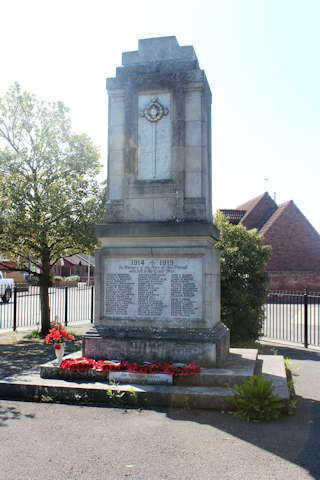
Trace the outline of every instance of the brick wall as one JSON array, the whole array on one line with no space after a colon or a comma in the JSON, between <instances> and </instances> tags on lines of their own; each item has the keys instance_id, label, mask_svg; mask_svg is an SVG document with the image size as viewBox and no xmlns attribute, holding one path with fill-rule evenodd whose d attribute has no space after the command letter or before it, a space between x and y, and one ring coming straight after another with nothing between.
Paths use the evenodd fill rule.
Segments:
<instances>
[{"instance_id":1,"label":"brick wall","mask_svg":"<svg viewBox=\"0 0 320 480\"><path fill-rule=\"evenodd\" d=\"M280 206L275 214L270 220L270 225L266 224L261 232L264 236L264 244L272 246L272 256L268 263L268 271L277 271L281 272L285 271L298 272L317 272L320 276L320 236L292 201Z\"/></svg>"},{"instance_id":2,"label":"brick wall","mask_svg":"<svg viewBox=\"0 0 320 480\"><path fill-rule=\"evenodd\" d=\"M314 292L320 292L320 272L292 272L285 271L283 272L268 272L270 281L268 288L274 290L298 291L302 292L305 288L309 291Z\"/></svg>"}]
</instances>

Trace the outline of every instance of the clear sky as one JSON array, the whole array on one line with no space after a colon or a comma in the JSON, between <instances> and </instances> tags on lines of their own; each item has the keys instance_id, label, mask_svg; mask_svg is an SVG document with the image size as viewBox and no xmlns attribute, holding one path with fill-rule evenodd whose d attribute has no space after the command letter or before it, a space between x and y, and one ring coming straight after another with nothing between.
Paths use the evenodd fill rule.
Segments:
<instances>
[{"instance_id":1,"label":"clear sky","mask_svg":"<svg viewBox=\"0 0 320 480\"><path fill-rule=\"evenodd\" d=\"M107 94L105 88L105 78L114 76L116 67L121 65L121 53L138 49L138 38L175 35L180 45L194 45L201 67L205 70L213 95L213 209L233 208L267 190L272 197L276 191L277 204L291 199L320 233L320 207L319 203L320 171L320 0L156 0L0 0L1 23L0 34L1 53L0 60L0 96L16 80L25 89L48 101L61 100L69 107L74 131L88 134L100 149L104 172L102 177L106 177L107 145Z\"/></svg>"}]
</instances>

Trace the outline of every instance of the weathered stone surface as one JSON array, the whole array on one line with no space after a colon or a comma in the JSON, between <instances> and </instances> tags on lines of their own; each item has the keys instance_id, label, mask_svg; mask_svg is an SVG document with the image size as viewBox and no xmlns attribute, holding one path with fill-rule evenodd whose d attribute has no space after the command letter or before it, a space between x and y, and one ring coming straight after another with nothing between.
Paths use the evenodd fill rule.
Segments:
<instances>
[{"instance_id":1,"label":"weathered stone surface","mask_svg":"<svg viewBox=\"0 0 320 480\"><path fill-rule=\"evenodd\" d=\"M197 223L187 223L167 222L163 223L155 222L137 222L115 223L111 222L95 226L98 238L109 238L130 237L194 237L202 237L203 241L213 239L219 239L219 232L213 223L205 223L201 222ZM170 244L168 238L168 244Z\"/></svg>"},{"instance_id":2,"label":"weathered stone surface","mask_svg":"<svg viewBox=\"0 0 320 480\"><path fill-rule=\"evenodd\" d=\"M195 362L208 367L219 367L223 365L229 349L229 331L220 321L220 270L219 255L214 245L220 234L212 223L211 180L211 93L204 71L200 70L193 47L180 47L175 37L139 40L139 51L123 53L123 64L116 72L116 77L106 81L109 98L108 194L104 224L96 227L101 247L96 253L95 283L96 289L95 332L86 334L83 343L83 355L98 359L109 358L124 358L130 361L148 361Z\"/></svg>"},{"instance_id":3,"label":"weathered stone surface","mask_svg":"<svg viewBox=\"0 0 320 480\"><path fill-rule=\"evenodd\" d=\"M182 362L186 363L193 361L204 367L221 367L228 355L229 339L229 330L220 322L215 328L211 329L160 328L134 327L123 326L105 327L98 326L86 335L83 342L83 356L96 359L115 358L122 358L132 362L157 361Z\"/></svg>"},{"instance_id":4,"label":"weathered stone surface","mask_svg":"<svg viewBox=\"0 0 320 480\"><path fill-rule=\"evenodd\" d=\"M204 238L194 238L189 236L171 240L166 237L156 237L149 240L143 237L140 244L135 238L128 238L118 239L108 238L105 243L110 246L103 246L96 254L96 298L95 325L104 326L148 327L157 325L160 320L162 328L178 327L183 328L212 328L220 322L220 295L219 254L213 247L211 242ZM133 302L128 305L127 315L118 315L116 319L109 313L105 313L105 302L110 293L105 284L105 274L108 270L109 263L116 262L124 264L129 261L140 262L147 258L146 262L152 262L156 263L172 261L184 267L181 272L185 270L193 277L192 285L197 289L189 299L193 305L197 298L198 315L186 315L180 316L171 315L171 290L165 294L166 299L170 301L170 306L162 299L163 304L168 306L163 308L163 313L159 316L147 314L145 316L134 314L138 307L136 294L138 287L135 281L131 286L133 277L137 279L139 272L132 273L123 281L122 290L128 283L128 288L132 288L132 293L128 301ZM172 275L178 273L173 269L173 273L168 272L168 278L160 284L171 285ZM196 284L192 270L196 264L198 269ZM155 302L160 300L157 295L153 297ZM170 315L164 313L170 309ZM138 271L138 266L133 268Z\"/></svg>"},{"instance_id":5,"label":"weathered stone surface","mask_svg":"<svg viewBox=\"0 0 320 480\"><path fill-rule=\"evenodd\" d=\"M108 79L107 86L109 97L109 125L108 200L106 214L106 221L173 221L204 221L211 222L212 213L211 196L211 123L211 92L204 73L199 66L193 47L180 47L175 37L140 40L138 52L127 52L123 54L123 66L117 69L116 78ZM157 189L149 192L148 202L145 202L145 186L140 183L152 182ZM196 199L197 209L185 208L185 198ZM190 147L202 147L201 156L197 152L193 162L190 158ZM162 180L170 181L174 198L168 199L166 187ZM113 169L114 151L118 151L119 168ZM158 112L156 107L148 109L148 105L153 102L161 106ZM113 209L113 202L124 202L116 205ZM123 171L123 177L119 177L119 170ZM197 199L205 199L201 203Z\"/></svg>"},{"instance_id":6,"label":"weathered stone surface","mask_svg":"<svg viewBox=\"0 0 320 480\"><path fill-rule=\"evenodd\" d=\"M129 337L124 338L98 337L86 336L83 345L83 355L99 359L108 357L117 358L125 358L131 362L138 362L143 363L144 361L181 362L186 363L193 361L202 366L216 366L216 348L215 344L209 341L205 342L193 341L186 341L159 339L138 338L132 339ZM144 332L142 330L141 338Z\"/></svg>"},{"instance_id":7,"label":"weathered stone surface","mask_svg":"<svg viewBox=\"0 0 320 480\"><path fill-rule=\"evenodd\" d=\"M122 320L123 318L152 317L160 322L164 319L168 320L181 319L185 317L194 320L200 320L202 316L202 308L203 304L202 295L202 257L128 257L104 257L104 288L105 292L104 315L115 320Z\"/></svg>"},{"instance_id":8,"label":"weathered stone surface","mask_svg":"<svg viewBox=\"0 0 320 480\"><path fill-rule=\"evenodd\" d=\"M162 374L163 373L155 374L137 374L129 372L109 372L109 381L121 384L135 385L173 385L173 379L172 375Z\"/></svg>"},{"instance_id":9,"label":"weathered stone surface","mask_svg":"<svg viewBox=\"0 0 320 480\"><path fill-rule=\"evenodd\" d=\"M289 393L286 375L284 360L283 356L277 355L265 355L259 354L258 358L262 363L261 373L264 374L265 379L270 381L271 380L275 388L274 393L278 395L280 398L289 401Z\"/></svg>"},{"instance_id":10,"label":"weathered stone surface","mask_svg":"<svg viewBox=\"0 0 320 480\"><path fill-rule=\"evenodd\" d=\"M140 65L150 62L164 61L164 58L166 62L173 61L176 63L183 60L193 60L197 61L196 55L192 46L188 46L180 47L175 36L170 36L166 37L143 39L139 40L139 51L125 52L122 55L122 59L123 65L132 65L136 64Z\"/></svg>"},{"instance_id":11,"label":"weathered stone surface","mask_svg":"<svg viewBox=\"0 0 320 480\"><path fill-rule=\"evenodd\" d=\"M149 94L138 94L138 101L139 115L138 124L138 180L162 180L171 179L171 93L158 93L157 95Z\"/></svg>"}]
</instances>

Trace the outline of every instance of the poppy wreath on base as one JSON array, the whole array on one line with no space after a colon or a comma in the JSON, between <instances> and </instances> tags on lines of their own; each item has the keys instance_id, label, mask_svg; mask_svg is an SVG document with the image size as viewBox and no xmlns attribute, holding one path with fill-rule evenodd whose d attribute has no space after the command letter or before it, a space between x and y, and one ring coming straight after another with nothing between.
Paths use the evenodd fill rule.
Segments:
<instances>
[{"instance_id":1,"label":"poppy wreath on base","mask_svg":"<svg viewBox=\"0 0 320 480\"><path fill-rule=\"evenodd\" d=\"M186 364L180 363L176 363L146 362L142 364L132 363L125 361L117 361L101 360L97 361L83 357L81 357L74 359L64 359L59 367L66 370L86 370L93 369L99 372L113 372L128 371L129 373L148 374L154 374L161 373L176 376L183 376L194 375L200 372L200 366L193 362L190 362Z\"/></svg>"}]
</instances>

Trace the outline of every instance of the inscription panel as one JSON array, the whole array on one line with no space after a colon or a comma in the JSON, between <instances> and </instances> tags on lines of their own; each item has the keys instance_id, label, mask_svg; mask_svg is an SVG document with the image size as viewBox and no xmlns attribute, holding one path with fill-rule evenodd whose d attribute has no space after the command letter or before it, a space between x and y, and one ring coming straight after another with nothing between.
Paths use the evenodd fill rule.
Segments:
<instances>
[{"instance_id":1,"label":"inscription panel","mask_svg":"<svg viewBox=\"0 0 320 480\"><path fill-rule=\"evenodd\" d=\"M201 319L202 315L202 257L176 257L172 258L166 257L121 257L105 258L104 281L104 315L113 318L146 318L179 320L183 318L192 320Z\"/></svg>"}]
</instances>

